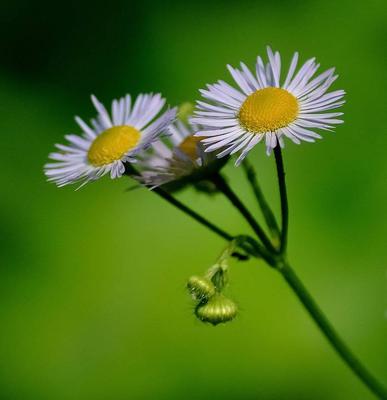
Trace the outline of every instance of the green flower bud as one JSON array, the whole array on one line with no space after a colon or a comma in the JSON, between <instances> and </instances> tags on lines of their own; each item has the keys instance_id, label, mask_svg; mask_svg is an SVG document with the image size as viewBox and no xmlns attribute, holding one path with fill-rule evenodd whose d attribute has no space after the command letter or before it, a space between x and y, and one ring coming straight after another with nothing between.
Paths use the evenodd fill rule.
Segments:
<instances>
[{"instance_id":1,"label":"green flower bud","mask_svg":"<svg viewBox=\"0 0 387 400\"><path fill-rule=\"evenodd\" d=\"M223 295L218 293L209 299L207 303L202 303L197 306L195 310L195 314L201 321L210 323L216 325L220 323L224 323L230 321L236 317L237 313L237 307L234 302Z\"/></svg>"},{"instance_id":2,"label":"green flower bud","mask_svg":"<svg viewBox=\"0 0 387 400\"><path fill-rule=\"evenodd\" d=\"M189 118L193 113L194 109L194 105L193 104L189 102L185 102L180 105L178 109L178 117L182 122L187 123Z\"/></svg>"},{"instance_id":3,"label":"green flower bud","mask_svg":"<svg viewBox=\"0 0 387 400\"><path fill-rule=\"evenodd\" d=\"M202 277L197 276L193 276L188 280L187 287L189 291L195 300L202 302L206 301L210 298L215 295L216 290L214 285L209 279Z\"/></svg>"}]
</instances>

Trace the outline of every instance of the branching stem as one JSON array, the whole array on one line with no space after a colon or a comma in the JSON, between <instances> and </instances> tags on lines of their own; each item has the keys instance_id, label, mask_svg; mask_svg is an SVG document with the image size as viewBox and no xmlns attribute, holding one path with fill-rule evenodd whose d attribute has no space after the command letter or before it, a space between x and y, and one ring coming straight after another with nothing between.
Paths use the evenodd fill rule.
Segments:
<instances>
[{"instance_id":1,"label":"branching stem","mask_svg":"<svg viewBox=\"0 0 387 400\"><path fill-rule=\"evenodd\" d=\"M219 173L212 175L212 180L220 192L222 192L228 199L231 203L241 214L249 224L257 236L261 241L269 253L275 253L276 251L272 243L265 233L263 229L255 219L247 208L231 188L223 177Z\"/></svg>"},{"instance_id":2,"label":"branching stem","mask_svg":"<svg viewBox=\"0 0 387 400\"><path fill-rule=\"evenodd\" d=\"M267 226L268 227L273 238L274 239L280 241L280 230L277 223L275 216L266 200L258 181L254 167L250 163L246 157L242 164L246 177L249 182L251 186L259 206L261 210Z\"/></svg>"}]
</instances>

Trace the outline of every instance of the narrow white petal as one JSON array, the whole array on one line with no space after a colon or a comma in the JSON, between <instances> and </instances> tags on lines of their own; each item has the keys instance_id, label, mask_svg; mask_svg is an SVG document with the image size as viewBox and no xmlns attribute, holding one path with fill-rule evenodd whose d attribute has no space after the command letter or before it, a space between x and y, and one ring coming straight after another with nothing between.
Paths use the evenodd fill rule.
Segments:
<instances>
[{"instance_id":1,"label":"narrow white petal","mask_svg":"<svg viewBox=\"0 0 387 400\"><path fill-rule=\"evenodd\" d=\"M252 90L254 91L261 88L257 80L252 73L248 67L242 62L240 64L246 80L249 84Z\"/></svg>"},{"instance_id":2,"label":"narrow white petal","mask_svg":"<svg viewBox=\"0 0 387 400\"><path fill-rule=\"evenodd\" d=\"M245 94L247 95L251 94L253 90L251 88L245 78L238 69L234 68L229 65L227 65L227 67L233 78L238 85Z\"/></svg>"},{"instance_id":3,"label":"narrow white petal","mask_svg":"<svg viewBox=\"0 0 387 400\"><path fill-rule=\"evenodd\" d=\"M261 141L264 135L262 134L255 134L253 138L245 148L242 152L238 158L235 163L236 166L239 166L244 159L247 155L252 149L255 145Z\"/></svg>"},{"instance_id":4,"label":"narrow white petal","mask_svg":"<svg viewBox=\"0 0 387 400\"><path fill-rule=\"evenodd\" d=\"M77 123L88 138L93 139L96 137L96 133L79 117L77 115L75 118L76 123Z\"/></svg>"},{"instance_id":5,"label":"narrow white petal","mask_svg":"<svg viewBox=\"0 0 387 400\"><path fill-rule=\"evenodd\" d=\"M267 52L269 60L269 62L271 70L271 74L275 88L280 86L279 82L280 74L280 61L279 54L274 55L270 47L268 45L267 48Z\"/></svg>"},{"instance_id":6,"label":"narrow white petal","mask_svg":"<svg viewBox=\"0 0 387 400\"><path fill-rule=\"evenodd\" d=\"M99 118L101 123L102 123L104 128L107 129L111 127L113 125L109 115L106 109L102 103L96 98L97 97L93 95L92 94L91 99L95 107L99 114Z\"/></svg>"},{"instance_id":7,"label":"narrow white petal","mask_svg":"<svg viewBox=\"0 0 387 400\"><path fill-rule=\"evenodd\" d=\"M234 131L231 132L226 134L215 136L208 137L202 140L201 139L201 143L205 143L204 144L216 142L220 140L225 139L231 137L236 138L240 136L244 132L241 128L240 130Z\"/></svg>"},{"instance_id":8,"label":"narrow white petal","mask_svg":"<svg viewBox=\"0 0 387 400\"><path fill-rule=\"evenodd\" d=\"M295 70L297 66L298 60L299 55L298 52L295 52L292 59L287 76L283 85L283 88L286 90L294 74Z\"/></svg>"},{"instance_id":9,"label":"narrow white petal","mask_svg":"<svg viewBox=\"0 0 387 400\"><path fill-rule=\"evenodd\" d=\"M257 58L256 69L256 73L257 79L259 83L261 88L263 88L269 86L266 77L265 67L261 57L258 56Z\"/></svg>"},{"instance_id":10,"label":"narrow white petal","mask_svg":"<svg viewBox=\"0 0 387 400\"><path fill-rule=\"evenodd\" d=\"M293 88L297 86L303 78L305 74L308 70L310 68L314 65L315 58L312 58L305 62L293 79L292 79L287 88L290 92L294 89Z\"/></svg>"}]
</instances>

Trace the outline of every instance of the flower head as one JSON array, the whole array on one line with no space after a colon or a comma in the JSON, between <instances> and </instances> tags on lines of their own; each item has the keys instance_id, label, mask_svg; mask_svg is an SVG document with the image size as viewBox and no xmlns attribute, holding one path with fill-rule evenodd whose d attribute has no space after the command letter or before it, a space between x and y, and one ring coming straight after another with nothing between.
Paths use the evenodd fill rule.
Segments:
<instances>
[{"instance_id":1,"label":"flower head","mask_svg":"<svg viewBox=\"0 0 387 400\"><path fill-rule=\"evenodd\" d=\"M241 63L241 70L228 65L228 69L239 88L235 88L223 81L207 86L207 90L200 90L202 96L210 102L198 101L196 111L191 121L204 127L196 133L199 137L206 137L201 141L206 147L206 152L219 151L217 158L241 152L235 164L239 165L253 147L264 139L268 156L277 145L284 147L284 136L298 144L302 141L313 142L321 136L313 129L332 130L334 125L342 123L337 117L341 116L342 112L325 112L340 107L344 102L343 97L345 93L342 89L327 93L328 89L337 78L332 68L314 77L319 67L314 58L305 62L297 72L298 53L294 54L288 71L283 80L281 76L281 58L279 52L274 53L268 46L267 50L269 62L265 64L260 56L257 60L255 74L250 71L245 64Z\"/></svg>"},{"instance_id":2,"label":"flower head","mask_svg":"<svg viewBox=\"0 0 387 400\"><path fill-rule=\"evenodd\" d=\"M53 181L59 186L80 182L84 184L97 179L108 173L112 179L121 177L125 171L125 162L135 162L137 154L146 149L166 131L175 118L176 110L170 109L159 115L165 104L165 99L159 94L140 94L131 107L131 96L127 95L117 100L113 100L111 114L107 111L103 104L99 102L95 96L90 97L98 113L97 117L91 120L91 125L86 124L81 118L76 116L75 120L83 131L82 135L68 135L64 137L69 141L67 145L57 144L56 146L59 152L50 153L49 158L55 161L45 165L45 173L49 181Z\"/></svg>"},{"instance_id":3,"label":"flower head","mask_svg":"<svg viewBox=\"0 0 387 400\"><path fill-rule=\"evenodd\" d=\"M169 127L171 135L155 143L144 153L139 158L139 174L136 178L142 183L152 188L163 185L167 185L170 190L175 190L185 186L186 183L194 183L197 188L203 188L197 184L203 181L211 171L217 170L226 163L216 159L215 155L206 153L203 146L200 142L201 138L195 135L198 129L197 126L178 120Z\"/></svg>"}]
</instances>

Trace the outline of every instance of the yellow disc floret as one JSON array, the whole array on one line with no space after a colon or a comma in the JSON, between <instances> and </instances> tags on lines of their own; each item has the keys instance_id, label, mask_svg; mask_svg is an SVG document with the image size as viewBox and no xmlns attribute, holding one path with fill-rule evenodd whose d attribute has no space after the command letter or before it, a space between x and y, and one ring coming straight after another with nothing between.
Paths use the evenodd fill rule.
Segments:
<instances>
[{"instance_id":1,"label":"yellow disc floret","mask_svg":"<svg viewBox=\"0 0 387 400\"><path fill-rule=\"evenodd\" d=\"M127 152L138 144L140 137L140 132L135 128L131 126L114 126L102 132L93 142L88 151L88 160L93 166L98 167L106 165L121 159Z\"/></svg>"},{"instance_id":2,"label":"yellow disc floret","mask_svg":"<svg viewBox=\"0 0 387 400\"><path fill-rule=\"evenodd\" d=\"M273 132L288 125L296 119L298 114L299 108L298 101L295 96L286 90L281 88L271 87L257 90L246 98L241 107L238 116L241 124L244 128L253 133L258 133Z\"/></svg>"},{"instance_id":3,"label":"yellow disc floret","mask_svg":"<svg viewBox=\"0 0 387 400\"><path fill-rule=\"evenodd\" d=\"M192 136L192 135L187 137L182 141L178 147L183 152L193 161L195 161L198 157L198 153L197 144L203 139L202 137Z\"/></svg>"}]
</instances>

